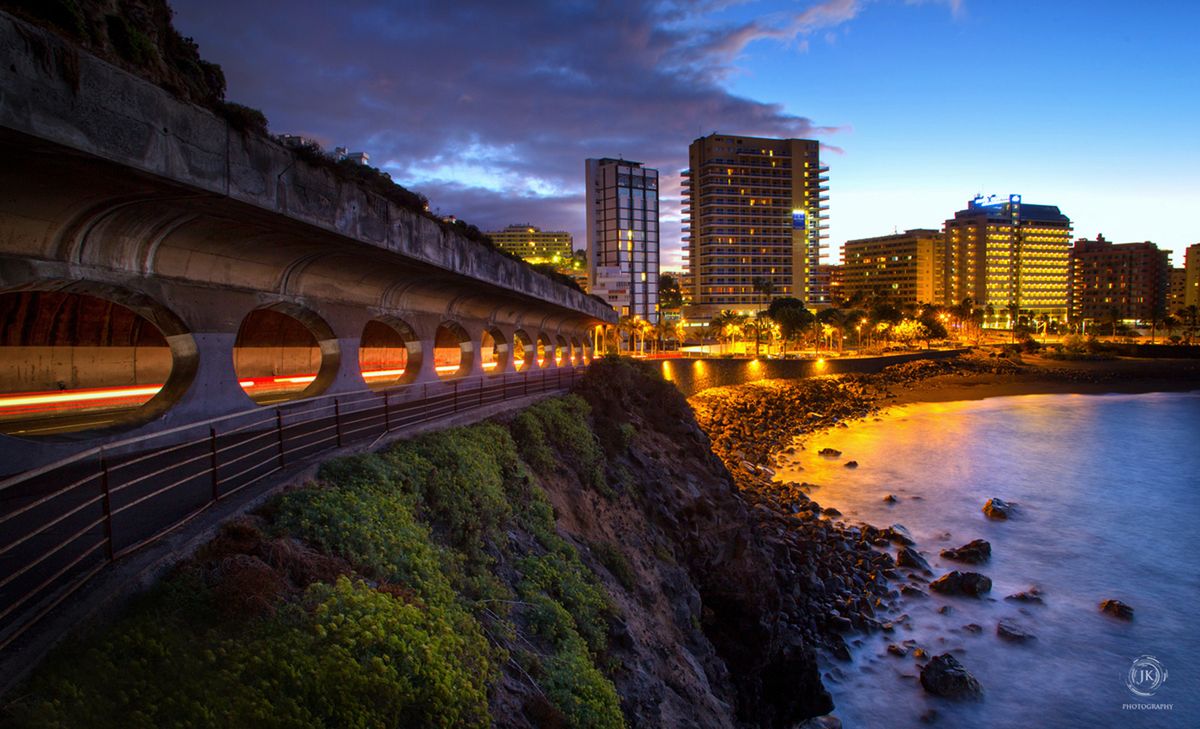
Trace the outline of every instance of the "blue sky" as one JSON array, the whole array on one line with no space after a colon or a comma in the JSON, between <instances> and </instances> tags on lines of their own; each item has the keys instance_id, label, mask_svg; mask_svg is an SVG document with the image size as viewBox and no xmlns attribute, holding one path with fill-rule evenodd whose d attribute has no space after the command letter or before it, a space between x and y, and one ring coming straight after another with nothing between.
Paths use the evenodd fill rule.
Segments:
<instances>
[{"instance_id":1,"label":"blue sky","mask_svg":"<svg viewBox=\"0 0 1200 729\"><path fill-rule=\"evenodd\" d=\"M225 67L231 99L264 109L274 132L308 133L326 144L368 151L372 163L430 198L432 206L488 229L518 222L571 231L583 248L583 160L589 156L626 156L659 168L664 178L663 260L667 268L679 260L678 179L692 138L711 132L816 137L829 146L831 258L844 240L913 227L937 227L976 193L1021 193L1028 202L1059 205L1083 236L1105 235L1115 241L1151 240L1173 250L1178 266L1185 246L1200 240L1200 55L1194 34L1200 26L1200 3L1176 1L1146 3L964 0L607 0L604 4L475 0L440 2L174 0L179 28L199 42L203 55Z\"/></svg>"}]
</instances>

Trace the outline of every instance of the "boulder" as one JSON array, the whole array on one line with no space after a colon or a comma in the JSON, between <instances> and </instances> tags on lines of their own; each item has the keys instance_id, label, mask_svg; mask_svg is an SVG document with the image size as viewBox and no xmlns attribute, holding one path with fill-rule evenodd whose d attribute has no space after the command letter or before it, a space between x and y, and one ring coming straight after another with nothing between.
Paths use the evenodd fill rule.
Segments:
<instances>
[{"instance_id":1,"label":"boulder","mask_svg":"<svg viewBox=\"0 0 1200 729\"><path fill-rule=\"evenodd\" d=\"M800 724L796 729L842 729L843 724L838 718L832 715L825 715L827 716L815 717L807 720Z\"/></svg>"},{"instance_id":2,"label":"boulder","mask_svg":"<svg viewBox=\"0 0 1200 729\"><path fill-rule=\"evenodd\" d=\"M990 543L982 539L976 539L960 547L941 550L940 555L944 558L974 564L982 563L990 558L991 549Z\"/></svg>"},{"instance_id":3,"label":"boulder","mask_svg":"<svg viewBox=\"0 0 1200 729\"><path fill-rule=\"evenodd\" d=\"M858 467L858 464L856 460L850 460L845 463L843 467L853 469Z\"/></svg>"},{"instance_id":4,"label":"boulder","mask_svg":"<svg viewBox=\"0 0 1200 729\"><path fill-rule=\"evenodd\" d=\"M899 501L898 497L893 494L889 494L884 497L883 501L887 503L896 503Z\"/></svg>"},{"instance_id":5,"label":"boulder","mask_svg":"<svg viewBox=\"0 0 1200 729\"><path fill-rule=\"evenodd\" d=\"M978 597L990 591L992 584L990 578L979 573L971 572L961 572L956 570L946 574L929 584L929 589L945 594L952 595L959 594Z\"/></svg>"},{"instance_id":6,"label":"boulder","mask_svg":"<svg viewBox=\"0 0 1200 729\"><path fill-rule=\"evenodd\" d=\"M1013 504L1010 504L998 498L992 498L987 501L983 507L983 512L988 518L996 520L1006 520L1013 514Z\"/></svg>"},{"instance_id":7,"label":"boulder","mask_svg":"<svg viewBox=\"0 0 1200 729\"><path fill-rule=\"evenodd\" d=\"M894 524L879 533L889 540L907 546L913 546L915 542L911 535L903 525L898 524Z\"/></svg>"},{"instance_id":8,"label":"boulder","mask_svg":"<svg viewBox=\"0 0 1200 729\"><path fill-rule=\"evenodd\" d=\"M1036 637L1012 621L1002 619L997 624L996 632L999 637L1010 642L1025 642L1033 639Z\"/></svg>"},{"instance_id":9,"label":"boulder","mask_svg":"<svg viewBox=\"0 0 1200 729\"><path fill-rule=\"evenodd\" d=\"M941 654L931 659L922 670L920 676L921 684L928 693L945 698L958 699L980 699L984 691L978 681L950 654Z\"/></svg>"},{"instance_id":10,"label":"boulder","mask_svg":"<svg viewBox=\"0 0 1200 729\"><path fill-rule=\"evenodd\" d=\"M1116 599L1106 599L1101 602L1099 606L1101 611L1119 619L1128 620L1132 620L1134 611L1132 607Z\"/></svg>"},{"instance_id":11,"label":"boulder","mask_svg":"<svg viewBox=\"0 0 1200 729\"><path fill-rule=\"evenodd\" d=\"M908 546L904 546L899 551L896 558L896 562L899 566L923 570L932 573L932 570L926 560L914 549Z\"/></svg>"},{"instance_id":12,"label":"boulder","mask_svg":"<svg viewBox=\"0 0 1200 729\"><path fill-rule=\"evenodd\" d=\"M1028 590L1006 596L1006 600L1021 602L1043 604L1042 592L1036 587L1030 587Z\"/></svg>"},{"instance_id":13,"label":"boulder","mask_svg":"<svg viewBox=\"0 0 1200 729\"><path fill-rule=\"evenodd\" d=\"M835 458L842 455L841 451L831 448L827 447L819 450L818 455L825 457Z\"/></svg>"}]
</instances>

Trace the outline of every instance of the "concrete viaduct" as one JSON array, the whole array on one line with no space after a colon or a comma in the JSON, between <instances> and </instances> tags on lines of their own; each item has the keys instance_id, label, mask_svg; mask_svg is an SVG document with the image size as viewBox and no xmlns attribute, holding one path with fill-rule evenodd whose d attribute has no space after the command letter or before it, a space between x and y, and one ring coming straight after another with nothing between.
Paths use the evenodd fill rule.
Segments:
<instances>
[{"instance_id":1,"label":"concrete viaduct","mask_svg":"<svg viewBox=\"0 0 1200 729\"><path fill-rule=\"evenodd\" d=\"M617 319L611 308L455 231L455 227L411 211L270 139L239 132L210 111L180 101L159 87L80 51L54 36L0 13L0 365L0 394L148 385L141 405L101 416L81 415L70 427L6 428L0 440L0 606L0 647L18 614L53 606L67 579L79 580L212 502L299 457L440 413L564 386L589 359L594 329Z\"/></svg>"}]
</instances>

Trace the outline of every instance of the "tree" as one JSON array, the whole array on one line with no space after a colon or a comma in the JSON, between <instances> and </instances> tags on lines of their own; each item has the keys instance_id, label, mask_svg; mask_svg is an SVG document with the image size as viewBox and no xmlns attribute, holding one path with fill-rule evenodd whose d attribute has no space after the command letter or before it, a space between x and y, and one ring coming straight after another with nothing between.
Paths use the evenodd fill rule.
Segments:
<instances>
[{"instance_id":1,"label":"tree","mask_svg":"<svg viewBox=\"0 0 1200 729\"><path fill-rule=\"evenodd\" d=\"M929 330L924 323L917 320L907 319L892 327L892 333L896 340L901 342L908 346L918 340L923 340L928 341L931 335Z\"/></svg>"},{"instance_id":2,"label":"tree","mask_svg":"<svg viewBox=\"0 0 1200 729\"><path fill-rule=\"evenodd\" d=\"M1200 308L1195 303L1181 308L1176 311L1176 316L1188 323L1187 336L1187 343L1191 344L1196 331L1198 318L1200 318Z\"/></svg>"},{"instance_id":3,"label":"tree","mask_svg":"<svg viewBox=\"0 0 1200 729\"><path fill-rule=\"evenodd\" d=\"M796 338L806 330L814 320L814 316L804 305L800 300L789 297L774 300L768 312L768 317L778 325L780 330L780 335L784 343L783 352L785 356L787 342Z\"/></svg>"},{"instance_id":4,"label":"tree","mask_svg":"<svg viewBox=\"0 0 1200 729\"><path fill-rule=\"evenodd\" d=\"M659 305L660 309L679 309L683 303L683 293L680 287L678 279L674 275L667 273L662 273L659 277Z\"/></svg>"},{"instance_id":5,"label":"tree","mask_svg":"<svg viewBox=\"0 0 1200 729\"><path fill-rule=\"evenodd\" d=\"M759 277L754 279L753 284L753 289L762 296L762 300L769 304L771 298L775 292L776 288L772 281L764 277ZM760 337L759 335L762 327L755 326L755 351L756 357L759 353ZM764 307L761 301L758 314L761 319Z\"/></svg>"}]
</instances>

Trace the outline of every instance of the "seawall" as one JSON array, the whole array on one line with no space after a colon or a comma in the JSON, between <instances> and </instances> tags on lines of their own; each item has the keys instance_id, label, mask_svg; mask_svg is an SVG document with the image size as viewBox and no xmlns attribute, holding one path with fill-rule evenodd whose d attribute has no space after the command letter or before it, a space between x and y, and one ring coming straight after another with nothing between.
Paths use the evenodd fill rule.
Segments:
<instances>
[{"instance_id":1,"label":"seawall","mask_svg":"<svg viewBox=\"0 0 1200 729\"><path fill-rule=\"evenodd\" d=\"M761 379L795 379L820 375L857 373L864 374L878 372L888 366L914 360L938 360L955 357L969 350L957 349L953 350L932 350L864 358L800 360L744 359L724 359L712 358L665 360L660 364L663 377L674 384L687 397L708 388L743 384Z\"/></svg>"}]
</instances>

